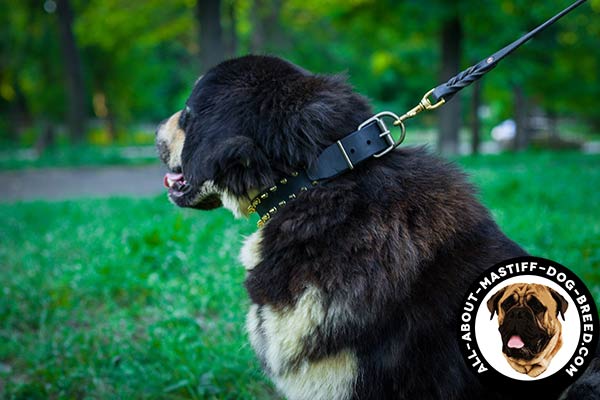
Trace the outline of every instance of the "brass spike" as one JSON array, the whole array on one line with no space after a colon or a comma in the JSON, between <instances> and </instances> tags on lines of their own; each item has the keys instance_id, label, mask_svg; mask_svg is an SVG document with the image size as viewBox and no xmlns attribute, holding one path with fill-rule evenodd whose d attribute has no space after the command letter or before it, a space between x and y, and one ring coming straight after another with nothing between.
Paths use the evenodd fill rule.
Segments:
<instances>
[{"instance_id":1,"label":"brass spike","mask_svg":"<svg viewBox=\"0 0 600 400\"><path fill-rule=\"evenodd\" d=\"M312 185L315 186L319 183L316 181L312 181Z\"/></svg>"},{"instance_id":2,"label":"brass spike","mask_svg":"<svg viewBox=\"0 0 600 400\"><path fill-rule=\"evenodd\" d=\"M296 177L300 174L297 172L293 172L290 174L294 177Z\"/></svg>"},{"instance_id":3,"label":"brass spike","mask_svg":"<svg viewBox=\"0 0 600 400\"><path fill-rule=\"evenodd\" d=\"M270 209L268 214L275 214L277 212L277 208L276 207L272 207L274 208Z\"/></svg>"},{"instance_id":4,"label":"brass spike","mask_svg":"<svg viewBox=\"0 0 600 400\"><path fill-rule=\"evenodd\" d=\"M280 202L277 204L281 207L285 206L286 205L286 201L285 200Z\"/></svg>"},{"instance_id":5,"label":"brass spike","mask_svg":"<svg viewBox=\"0 0 600 400\"><path fill-rule=\"evenodd\" d=\"M288 182L286 178L284 178L280 180L281 185L282 184L286 184Z\"/></svg>"},{"instance_id":6,"label":"brass spike","mask_svg":"<svg viewBox=\"0 0 600 400\"><path fill-rule=\"evenodd\" d=\"M268 198L268 193L265 193L261 195L260 198L261 199L263 200Z\"/></svg>"},{"instance_id":7,"label":"brass spike","mask_svg":"<svg viewBox=\"0 0 600 400\"><path fill-rule=\"evenodd\" d=\"M270 188L268 189L272 192L273 192L277 190L277 186L276 185Z\"/></svg>"},{"instance_id":8,"label":"brass spike","mask_svg":"<svg viewBox=\"0 0 600 400\"><path fill-rule=\"evenodd\" d=\"M303 187L302 186L301 191L307 191L308 190L307 187Z\"/></svg>"},{"instance_id":9,"label":"brass spike","mask_svg":"<svg viewBox=\"0 0 600 400\"><path fill-rule=\"evenodd\" d=\"M288 196L290 197L288 198L292 199L296 199L296 195L294 194L292 194Z\"/></svg>"}]
</instances>

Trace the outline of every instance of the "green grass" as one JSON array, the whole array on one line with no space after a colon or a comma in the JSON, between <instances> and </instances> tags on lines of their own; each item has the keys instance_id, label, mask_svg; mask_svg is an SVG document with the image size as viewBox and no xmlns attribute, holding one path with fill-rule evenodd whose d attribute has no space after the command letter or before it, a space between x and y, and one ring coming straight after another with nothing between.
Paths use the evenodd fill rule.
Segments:
<instances>
[{"instance_id":1,"label":"green grass","mask_svg":"<svg viewBox=\"0 0 600 400\"><path fill-rule=\"evenodd\" d=\"M135 146L119 146L115 145L101 146L85 144L74 146L60 145L46 149L42 154L37 154L33 148L1 148L0 153L0 170L17 170L29 168L95 166L114 165L138 165L149 164L158 162L157 154L153 145Z\"/></svg>"},{"instance_id":2,"label":"green grass","mask_svg":"<svg viewBox=\"0 0 600 400\"><path fill-rule=\"evenodd\" d=\"M253 221L235 221L225 209L209 213L174 208L163 196L150 199L127 199L91 200L53 203L41 202L0 205L0 397L19 399L53 398L140 399L261 399L278 398L262 374L244 333L244 317L248 302L243 286L244 270L236 260L243 236L255 230ZM600 299L600 157L566 153L539 153L458 159L481 188L481 196L504 230L531 253L556 260L576 270Z\"/></svg>"}]
</instances>

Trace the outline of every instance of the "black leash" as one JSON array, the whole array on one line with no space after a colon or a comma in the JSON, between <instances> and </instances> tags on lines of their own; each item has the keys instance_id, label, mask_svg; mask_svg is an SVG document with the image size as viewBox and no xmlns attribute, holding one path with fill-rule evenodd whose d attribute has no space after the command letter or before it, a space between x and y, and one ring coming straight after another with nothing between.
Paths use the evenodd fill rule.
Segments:
<instances>
[{"instance_id":1,"label":"black leash","mask_svg":"<svg viewBox=\"0 0 600 400\"><path fill-rule=\"evenodd\" d=\"M535 29L497 52L426 93L418 105L400 117L389 111L379 113L361 124L356 131L346 136L324 150L311 166L282 179L275 185L264 190L252 199L248 209L249 213L257 212L260 217L257 227L261 227L289 202L297 198L300 193L354 168L360 163L372 157L381 157L401 144L406 134L404 121L415 116L425 110L432 110L441 106L451 99L456 93L477 80L492 69L503 59L543 30L587 0L577 0L576 2ZM399 126L401 130L401 137L395 141L382 118L393 118L395 126Z\"/></svg>"},{"instance_id":2,"label":"black leash","mask_svg":"<svg viewBox=\"0 0 600 400\"><path fill-rule=\"evenodd\" d=\"M453 77L444 83L427 92L418 105L399 118L394 124L402 126L403 121L413 117L422 111L436 109L452 98L456 93L479 79L485 74L497 66L498 63L532 38L580 5L587 0L579 0L574 3L541 25L512 43L490 56Z\"/></svg>"}]
</instances>

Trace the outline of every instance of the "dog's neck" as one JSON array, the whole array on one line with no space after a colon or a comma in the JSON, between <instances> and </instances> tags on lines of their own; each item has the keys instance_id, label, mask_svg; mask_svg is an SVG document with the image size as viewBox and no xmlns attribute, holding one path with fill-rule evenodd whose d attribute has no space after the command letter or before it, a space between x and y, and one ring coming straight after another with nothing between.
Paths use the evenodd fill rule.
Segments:
<instances>
[{"instance_id":1,"label":"dog's neck","mask_svg":"<svg viewBox=\"0 0 600 400\"><path fill-rule=\"evenodd\" d=\"M256 212L259 216L258 227L262 227L267 222L282 208L290 202L296 199L304 192L324 181L311 180L305 170L299 172L295 172L290 175L279 180L276 185L270 187L265 189L252 199L248 209L249 214Z\"/></svg>"},{"instance_id":2,"label":"dog's neck","mask_svg":"<svg viewBox=\"0 0 600 400\"><path fill-rule=\"evenodd\" d=\"M248 209L248 213L258 212L260 219L257 227L263 227L279 210L298 197L302 192L352 170L359 164L372 157L380 157L392 150L397 146L388 129L379 117L375 116L361 124L357 131L353 132L324 149L309 168L296 172L289 176L281 179L273 186L263 189L257 196L252 199Z\"/></svg>"}]
</instances>

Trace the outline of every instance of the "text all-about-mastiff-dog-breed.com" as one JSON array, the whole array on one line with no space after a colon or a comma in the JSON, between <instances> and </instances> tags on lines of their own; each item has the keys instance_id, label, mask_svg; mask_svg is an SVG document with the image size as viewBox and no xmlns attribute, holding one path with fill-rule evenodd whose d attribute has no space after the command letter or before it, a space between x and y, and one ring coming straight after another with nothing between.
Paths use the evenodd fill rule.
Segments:
<instances>
[{"instance_id":1,"label":"text all-about-mastiff-dog-breed.com","mask_svg":"<svg viewBox=\"0 0 600 400\"><path fill-rule=\"evenodd\" d=\"M246 239L239 258L248 272L245 283L251 302L246 324L251 344L265 371L285 398L315 400L380 399L500 399L509 398L483 386L467 367L459 351L456 330L461 300L469 284L485 269L505 259L526 255L525 251L503 234L486 209L476 200L473 188L456 167L431 155L424 148L400 148L381 157L371 157L350 171L292 194L285 205L270 214L267 223ZM353 91L342 76L317 75L276 57L248 56L220 63L197 81L184 109L173 115L156 130L159 155L170 171L165 177L170 200L178 206L207 210L223 206L239 217L248 215L252 200L264 191L263 198L308 167L326 149L374 115L366 99ZM569 392L591 394L600 379L588 372ZM562 394L554 393L542 398L557 398Z\"/></svg>"}]
</instances>

